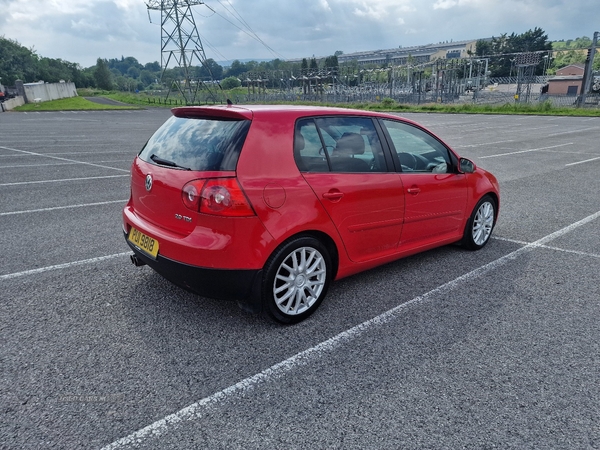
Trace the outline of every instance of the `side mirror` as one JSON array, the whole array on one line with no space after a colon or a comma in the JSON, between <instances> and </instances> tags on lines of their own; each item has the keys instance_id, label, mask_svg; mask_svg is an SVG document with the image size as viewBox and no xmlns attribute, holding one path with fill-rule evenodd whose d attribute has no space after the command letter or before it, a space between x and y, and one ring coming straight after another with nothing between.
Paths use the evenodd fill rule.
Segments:
<instances>
[{"instance_id":1,"label":"side mirror","mask_svg":"<svg viewBox=\"0 0 600 450\"><path fill-rule=\"evenodd\" d=\"M459 165L459 169L460 173L472 173L475 171L476 167L474 163L470 160L465 158L460 158Z\"/></svg>"}]
</instances>

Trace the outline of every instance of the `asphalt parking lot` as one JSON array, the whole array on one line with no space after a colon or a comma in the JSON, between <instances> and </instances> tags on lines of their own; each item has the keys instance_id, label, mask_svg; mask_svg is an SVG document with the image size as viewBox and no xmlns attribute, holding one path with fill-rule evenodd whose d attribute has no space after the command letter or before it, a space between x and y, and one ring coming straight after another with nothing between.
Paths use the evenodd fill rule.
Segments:
<instances>
[{"instance_id":1,"label":"asphalt parking lot","mask_svg":"<svg viewBox=\"0 0 600 450\"><path fill-rule=\"evenodd\" d=\"M500 181L502 198L494 239L481 252L469 252L450 245L335 282L322 306L306 322L286 327L241 311L235 303L201 298L171 285L147 267L133 267L122 233L120 212L129 194L128 170L133 157L170 112L156 109L139 111L28 113L3 113L0 120L0 449L114 449L265 448L600 449L600 118L418 114L405 115L429 127L462 154L494 173Z\"/></svg>"}]
</instances>

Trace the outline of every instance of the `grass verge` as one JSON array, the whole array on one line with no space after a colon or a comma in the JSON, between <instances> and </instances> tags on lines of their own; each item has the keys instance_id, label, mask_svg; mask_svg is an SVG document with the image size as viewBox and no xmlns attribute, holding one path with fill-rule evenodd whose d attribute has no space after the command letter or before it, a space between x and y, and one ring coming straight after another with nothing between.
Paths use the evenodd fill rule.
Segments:
<instances>
[{"instance_id":1,"label":"grass verge","mask_svg":"<svg viewBox=\"0 0 600 450\"><path fill-rule=\"evenodd\" d=\"M458 114L490 114L513 115L538 115L600 117L600 108L555 107L549 102L532 104L508 103L497 105L464 103L466 104L448 104L434 103L418 105L396 103L393 99L385 98L379 103L343 103L333 104L329 103L297 101L292 104L316 106L331 106L375 111L396 112L412 112ZM145 93L112 92L83 89L79 91L80 97L76 97L34 104L27 104L14 109L19 111L111 110L132 109L147 107L165 107L169 108L184 105L183 101L173 96L168 104L164 104L164 98L159 102L160 97L149 96ZM98 104L87 100L82 96L100 96L126 103L131 106L115 106ZM235 90L231 92L223 91L220 96L234 98L241 93Z\"/></svg>"},{"instance_id":2,"label":"grass verge","mask_svg":"<svg viewBox=\"0 0 600 450\"><path fill-rule=\"evenodd\" d=\"M75 111L98 110L124 110L139 109L139 106L129 105L122 106L104 105L92 102L82 97L74 97L68 98L37 103L30 103L14 108L14 111L26 112L49 111Z\"/></svg>"}]
</instances>

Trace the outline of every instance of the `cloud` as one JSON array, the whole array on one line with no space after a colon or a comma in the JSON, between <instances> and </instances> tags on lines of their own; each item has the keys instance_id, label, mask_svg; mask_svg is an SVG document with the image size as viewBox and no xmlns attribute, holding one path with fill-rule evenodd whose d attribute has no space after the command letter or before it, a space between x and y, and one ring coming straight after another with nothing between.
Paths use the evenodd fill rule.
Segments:
<instances>
[{"instance_id":1,"label":"cloud","mask_svg":"<svg viewBox=\"0 0 600 450\"><path fill-rule=\"evenodd\" d=\"M459 5L459 1L457 0L439 0L433 5L433 9L449 9Z\"/></svg>"},{"instance_id":2,"label":"cloud","mask_svg":"<svg viewBox=\"0 0 600 450\"><path fill-rule=\"evenodd\" d=\"M572 39L584 35L591 36L599 27L597 0L445 0L305 0L298 2L275 0L205 0L205 4L192 7L196 24L208 57L216 60L294 58L331 55L337 50L349 52L411 46L450 40L464 40L495 36L505 33L521 33L536 27L542 28L551 39ZM29 48L35 47L39 55L79 63L85 67L93 65L98 57L109 58L132 55L142 63L160 60L161 36L160 13L153 10L151 24L144 0L1 0L0 34Z\"/></svg>"},{"instance_id":3,"label":"cloud","mask_svg":"<svg viewBox=\"0 0 600 450\"><path fill-rule=\"evenodd\" d=\"M132 57L140 50L147 52L150 42L154 39L152 47L158 47L160 40L160 30L149 25L144 3L130 0L101 0L92 2L81 0L53 0L49 1L29 0L12 0L4 10L8 16L6 36L16 40L27 47L35 47L39 55L52 58L58 58L88 66L93 65L98 57L108 58L120 56L129 52ZM156 50L154 61L160 55Z\"/></svg>"}]
</instances>

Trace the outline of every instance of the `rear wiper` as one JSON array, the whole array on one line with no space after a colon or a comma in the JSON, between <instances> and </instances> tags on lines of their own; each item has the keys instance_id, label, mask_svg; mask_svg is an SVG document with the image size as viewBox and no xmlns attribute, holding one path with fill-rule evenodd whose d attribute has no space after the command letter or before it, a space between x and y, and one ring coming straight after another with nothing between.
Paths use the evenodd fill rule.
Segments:
<instances>
[{"instance_id":1,"label":"rear wiper","mask_svg":"<svg viewBox=\"0 0 600 450\"><path fill-rule=\"evenodd\" d=\"M150 157L151 160L160 165L171 167L178 168L185 170L191 170L190 168L178 165L178 164L172 161L164 159L160 157L153 153Z\"/></svg>"}]
</instances>

